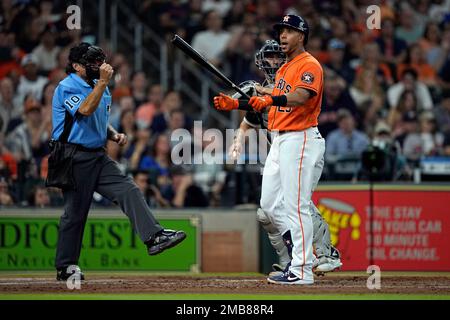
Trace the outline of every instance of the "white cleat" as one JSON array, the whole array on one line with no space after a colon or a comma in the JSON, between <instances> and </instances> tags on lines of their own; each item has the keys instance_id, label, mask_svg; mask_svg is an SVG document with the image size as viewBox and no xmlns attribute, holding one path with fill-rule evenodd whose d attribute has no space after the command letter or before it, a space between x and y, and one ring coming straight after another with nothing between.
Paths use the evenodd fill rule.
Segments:
<instances>
[{"instance_id":1,"label":"white cleat","mask_svg":"<svg viewBox=\"0 0 450 320\"><path fill-rule=\"evenodd\" d=\"M338 258L326 257L322 257L320 258L315 260L313 264L313 272L318 276L323 276L325 273L332 272L339 269L342 265L342 261Z\"/></svg>"}]
</instances>

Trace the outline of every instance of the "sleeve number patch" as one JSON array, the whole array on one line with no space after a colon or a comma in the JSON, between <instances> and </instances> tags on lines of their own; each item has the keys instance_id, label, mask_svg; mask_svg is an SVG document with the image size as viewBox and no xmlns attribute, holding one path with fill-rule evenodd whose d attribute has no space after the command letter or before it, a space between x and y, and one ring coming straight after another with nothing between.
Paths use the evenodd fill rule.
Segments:
<instances>
[{"instance_id":1,"label":"sleeve number patch","mask_svg":"<svg viewBox=\"0 0 450 320\"><path fill-rule=\"evenodd\" d=\"M78 105L81 100L80 97L73 95L75 96L71 96L68 100L67 98L64 102L65 106L66 105L71 109L72 109L77 105Z\"/></svg>"}]
</instances>

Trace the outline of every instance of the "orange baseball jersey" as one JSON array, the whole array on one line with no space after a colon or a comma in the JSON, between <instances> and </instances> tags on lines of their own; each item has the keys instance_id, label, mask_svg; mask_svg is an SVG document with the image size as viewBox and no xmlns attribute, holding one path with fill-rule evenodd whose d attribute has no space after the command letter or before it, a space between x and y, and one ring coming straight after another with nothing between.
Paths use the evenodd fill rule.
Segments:
<instances>
[{"instance_id":1,"label":"orange baseball jersey","mask_svg":"<svg viewBox=\"0 0 450 320\"><path fill-rule=\"evenodd\" d=\"M307 52L303 52L290 61L281 66L276 74L275 81L275 86L271 95L283 95L292 92L298 88L302 88L310 90L315 93L304 105L292 107L279 107L273 106L269 108L268 123L268 130L291 131L301 131L313 126L317 126L321 108L323 89L323 71L321 65L312 55Z\"/></svg>"}]
</instances>

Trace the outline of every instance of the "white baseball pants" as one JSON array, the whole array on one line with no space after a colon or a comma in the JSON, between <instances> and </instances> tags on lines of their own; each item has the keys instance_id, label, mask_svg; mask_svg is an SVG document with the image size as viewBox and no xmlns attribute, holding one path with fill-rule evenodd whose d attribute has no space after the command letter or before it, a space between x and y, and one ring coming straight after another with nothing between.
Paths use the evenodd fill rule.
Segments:
<instances>
[{"instance_id":1,"label":"white baseball pants","mask_svg":"<svg viewBox=\"0 0 450 320\"><path fill-rule=\"evenodd\" d=\"M313 279L312 267L313 259L313 227L310 204L312 193L320 177L324 165L323 160L325 149L325 141L316 127L312 127L303 131L298 131L280 134L274 134L272 145L264 166L262 185L262 191L260 204L262 209L267 213L272 222L283 234L290 230L293 244L292 259L290 271L300 278L308 280Z\"/></svg>"}]
</instances>

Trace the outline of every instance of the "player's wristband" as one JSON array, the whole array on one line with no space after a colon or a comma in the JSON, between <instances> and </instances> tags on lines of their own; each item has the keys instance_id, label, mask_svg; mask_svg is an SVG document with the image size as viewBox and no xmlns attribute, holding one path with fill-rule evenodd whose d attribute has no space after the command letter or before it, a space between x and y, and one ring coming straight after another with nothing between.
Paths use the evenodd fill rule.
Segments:
<instances>
[{"instance_id":1,"label":"player's wristband","mask_svg":"<svg viewBox=\"0 0 450 320\"><path fill-rule=\"evenodd\" d=\"M273 106L286 106L287 104L287 96L285 95L280 95L278 96L271 96L271 97L273 101Z\"/></svg>"},{"instance_id":2,"label":"player's wristband","mask_svg":"<svg viewBox=\"0 0 450 320\"><path fill-rule=\"evenodd\" d=\"M251 111L254 109L247 103L249 103L249 99L238 99L239 104L238 105L238 109L243 110Z\"/></svg>"}]
</instances>

